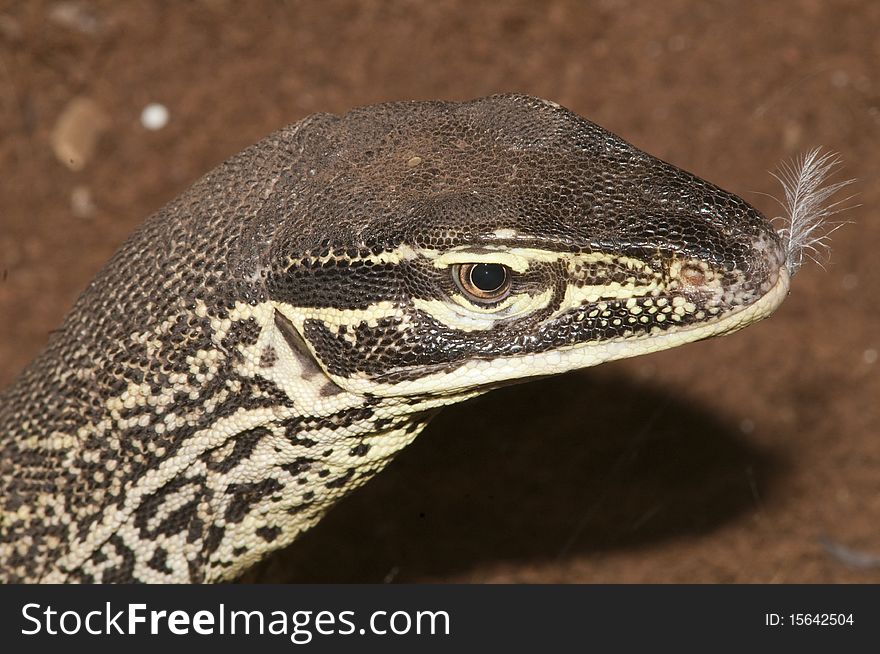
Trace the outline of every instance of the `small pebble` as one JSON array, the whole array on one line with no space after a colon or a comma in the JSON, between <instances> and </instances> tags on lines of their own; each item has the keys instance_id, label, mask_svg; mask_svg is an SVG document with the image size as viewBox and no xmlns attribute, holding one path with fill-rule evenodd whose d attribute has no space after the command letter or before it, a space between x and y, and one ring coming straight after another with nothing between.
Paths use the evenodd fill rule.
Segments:
<instances>
[{"instance_id":1,"label":"small pebble","mask_svg":"<svg viewBox=\"0 0 880 654\"><path fill-rule=\"evenodd\" d=\"M167 125L169 118L169 111L164 105L157 103L149 103L143 110L140 117L141 122L144 128L152 131L156 131L161 129Z\"/></svg>"},{"instance_id":2,"label":"small pebble","mask_svg":"<svg viewBox=\"0 0 880 654\"><path fill-rule=\"evenodd\" d=\"M873 348L868 348L863 353L863 359L866 364L873 364L877 362L878 358L878 351Z\"/></svg>"},{"instance_id":3,"label":"small pebble","mask_svg":"<svg viewBox=\"0 0 880 654\"><path fill-rule=\"evenodd\" d=\"M52 148L58 160L72 170L82 170L94 154L100 137L107 127L109 118L94 101L85 97L78 97L71 100L59 116L54 126L50 137Z\"/></svg>"}]
</instances>

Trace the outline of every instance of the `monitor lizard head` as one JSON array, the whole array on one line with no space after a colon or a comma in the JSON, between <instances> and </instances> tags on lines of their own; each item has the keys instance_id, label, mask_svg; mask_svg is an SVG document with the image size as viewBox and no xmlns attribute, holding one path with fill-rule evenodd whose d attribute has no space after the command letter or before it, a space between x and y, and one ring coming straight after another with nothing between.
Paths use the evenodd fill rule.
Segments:
<instances>
[{"instance_id":1,"label":"monitor lizard head","mask_svg":"<svg viewBox=\"0 0 880 654\"><path fill-rule=\"evenodd\" d=\"M291 132L289 144L298 156L276 181L270 206L280 222L264 261L267 295L335 385L352 392L388 396L462 393L660 350L739 329L772 313L788 293L785 246L771 224L759 211L735 195L640 150L602 128L553 103L527 96L501 95L462 103L404 102L361 108L339 117L320 114Z\"/></svg>"}]
</instances>

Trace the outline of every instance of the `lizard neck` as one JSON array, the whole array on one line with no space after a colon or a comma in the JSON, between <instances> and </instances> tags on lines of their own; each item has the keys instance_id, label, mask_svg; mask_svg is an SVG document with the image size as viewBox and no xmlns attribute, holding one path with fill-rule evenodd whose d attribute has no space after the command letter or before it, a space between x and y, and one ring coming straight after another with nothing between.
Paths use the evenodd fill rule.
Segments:
<instances>
[{"instance_id":1,"label":"lizard neck","mask_svg":"<svg viewBox=\"0 0 880 654\"><path fill-rule=\"evenodd\" d=\"M157 321L150 329L128 335L126 345L88 363L52 355L77 350L69 341L51 346L0 399L0 432L4 432L4 461L19 461L19 468L2 467L3 500L0 557L8 581L215 581L233 578L270 551L283 547L319 520L336 501L374 475L427 424L434 410L452 399L384 398L350 393L334 385L297 343L295 331L269 301L214 313L201 302L192 314ZM60 404L47 412L44 405L21 400L48 394ZM60 341L75 339L75 330L64 329ZM75 382L77 394L64 389Z\"/></svg>"}]
</instances>

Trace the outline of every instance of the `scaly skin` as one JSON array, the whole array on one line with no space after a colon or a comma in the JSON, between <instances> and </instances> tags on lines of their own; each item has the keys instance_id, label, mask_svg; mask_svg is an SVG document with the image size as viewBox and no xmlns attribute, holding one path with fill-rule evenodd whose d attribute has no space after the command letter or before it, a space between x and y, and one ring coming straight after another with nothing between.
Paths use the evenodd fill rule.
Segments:
<instances>
[{"instance_id":1,"label":"scaly skin","mask_svg":"<svg viewBox=\"0 0 880 654\"><path fill-rule=\"evenodd\" d=\"M498 96L461 103L394 103L355 110L343 116L316 115L275 133L217 168L136 230L85 291L41 354L0 397L1 564L4 581L216 581L234 578L268 552L288 544L321 517L334 502L374 474L421 430L435 410L504 384L675 346L737 329L770 314L786 295L788 279L780 240L762 215L737 197L638 150L616 136L552 103L523 96ZM474 269L503 277L506 284L485 297L474 295Z\"/></svg>"}]
</instances>

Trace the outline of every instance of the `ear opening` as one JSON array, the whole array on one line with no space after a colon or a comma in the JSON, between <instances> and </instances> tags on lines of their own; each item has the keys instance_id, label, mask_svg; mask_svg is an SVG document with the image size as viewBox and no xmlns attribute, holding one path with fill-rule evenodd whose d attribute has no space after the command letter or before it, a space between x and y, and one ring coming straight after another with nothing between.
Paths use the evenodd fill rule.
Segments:
<instances>
[{"instance_id":1,"label":"ear opening","mask_svg":"<svg viewBox=\"0 0 880 654\"><path fill-rule=\"evenodd\" d=\"M322 387L322 394L329 395L335 395L346 391L333 381L331 377L327 375L310 349L302 336L288 318L276 309L274 315L274 323L294 353L297 354L302 365L304 375L309 377L320 376L326 378L327 384Z\"/></svg>"}]
</instances>

